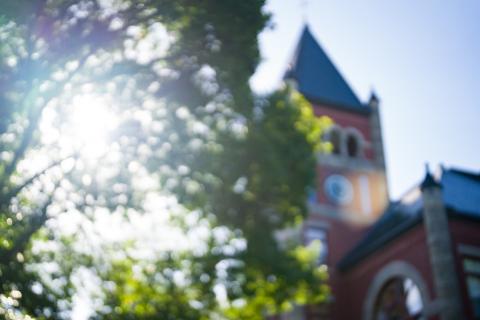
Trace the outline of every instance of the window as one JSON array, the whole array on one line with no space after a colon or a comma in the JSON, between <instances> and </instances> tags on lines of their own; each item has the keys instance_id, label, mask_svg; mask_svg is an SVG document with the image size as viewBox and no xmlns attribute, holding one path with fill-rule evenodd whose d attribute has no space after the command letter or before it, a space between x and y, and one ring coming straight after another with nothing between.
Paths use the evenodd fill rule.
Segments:
<instances>
[{"instance_id":1,"label":"window","mask_svg":"<svg viewBox=\"0 0 480 320\"><path fill-rule=\"evenodd\" d=\"M346 137L346 147L347 156L351 158L359 158L363 157L364 140L362 135L361 132L354 128L350 127L345 130L347 130Z\"/></svg>"},{"instance_id":2,"label":"window","mask_svg":"<svg viewBox=\"0 0 480 320\"><path fill-rule=\"evenodd\" d=\"M386 283L381 290L376 300L374 318L376 320L405 319L422 319L423 302L422 301L419 288L411 279L402 277L395 277Z\"/></svg>"},{"instance_id":3,"label":"window","mask_svg":"<svg viewBox=\"0 0 480 320\"><path fill-rule=\"evenodd\" d=\"M342 155L351 158L358 158L362 157L363 153L363 139L361 133L357 129L352 127L342 128L336 125L328 131L325 138L330 143L332 147L332 151L331 151L333 155Z\"/></svg>"},{"instance_id":4,"label":"window","mask_svg":"<svg viewBox=\"0 0 480 320\"><path fill-rule=\"evenodd\" d=\"M467 287L468 293L473 311L475 319L480 319L480 260L469 258L465 258L463 261L463 265L466 276Z\"/></svg>"},{"instance_id":5,"label":"window","mask_svg":"<svg viewBox=\"0 0 480 320\"><path fill-rule=\"evenodd\" d=\"M308 226L305 232L305 245L309 245L315 241L318 241L320 246L319 245L320 249L318 260L318 264L325 264L326 262L327 257L328 253L327 234L325 230L323 228L314 226Z\"/></svg>"},{"instance_id":6,"label":"window","mask_svg":"<svg viewBox=\"0 0 480 320\"><path fill-rule=\"evenodd\" d=\"M329 136L330 144L331 142L333 148L332 151L333 154L341 154L341 149L342 140L341 133L340 129L336 128L333 128L330 133L330 138Z\"/></svg>"},{"instance_id":7,"label":"window","mask_svg":"<svg viewBox=\"0 0 480 320\"><path fill-rule=\"evenodd\" d=\"M353 134L348 134L347 139L347 153L349 157L355 158L359 157L360 151L360 142L357 136Z\"/></svg>"}]
</instances>

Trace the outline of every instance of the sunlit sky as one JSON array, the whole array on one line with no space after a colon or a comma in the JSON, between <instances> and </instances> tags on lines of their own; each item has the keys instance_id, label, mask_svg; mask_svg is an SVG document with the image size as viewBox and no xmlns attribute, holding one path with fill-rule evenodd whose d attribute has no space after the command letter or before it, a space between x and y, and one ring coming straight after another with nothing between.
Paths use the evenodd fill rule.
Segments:
<instances>
[{"instance_id":1,"label":"sunlit sky","mask_svg":"<svg viewBox=\"0 0 480 320\"><path fill-rule=\"evenodd\" d=\"M449 1L427 0L408 0L396 1L374 0L353 1L349 0L310 0L307 9L302 9L302 0L269 0L266 9L273 14L274 29L265 31L260 37L263 60L251 82L255 90L262 92L274 89L279 83L287 64L292 56L306 17L312 32L362 101L366 101L373 88L381 99L381 111L390 193L392 198L396 199L423 176L426 161L434 168L440 164L479 172L480 165L480 0Z\"/></svg>"}]
</instances>

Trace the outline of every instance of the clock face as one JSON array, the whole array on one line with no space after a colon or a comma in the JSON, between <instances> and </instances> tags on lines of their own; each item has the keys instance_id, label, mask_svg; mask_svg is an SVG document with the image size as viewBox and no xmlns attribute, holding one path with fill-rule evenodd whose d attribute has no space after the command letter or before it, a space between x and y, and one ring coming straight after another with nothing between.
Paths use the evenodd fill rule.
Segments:
<instances>
[{"instance_id":1,"label":"clock face","mask_svg":"<svg viewBox=\"0 0 480 320\"><path fill-rule=\"evenodd\" d=\"M353 187L350 181L345 177L339 174L334 174L329 176L325 179L324 186L325 193L330 200L336 204L343 205L348 205L352 201L353 197Z\"/></svg>"}]
</instances>

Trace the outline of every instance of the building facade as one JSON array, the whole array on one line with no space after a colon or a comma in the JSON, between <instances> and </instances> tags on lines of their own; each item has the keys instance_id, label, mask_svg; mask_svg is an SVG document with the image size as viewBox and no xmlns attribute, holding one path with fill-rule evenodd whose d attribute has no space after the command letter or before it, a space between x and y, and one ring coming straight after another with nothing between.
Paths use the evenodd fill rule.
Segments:
<instances>
[{"instance_id":1,"label":"building facade","mask_svg":"<svg viewBox=\"0 0 480 320\"><path fill-rule=\"evenodd\" d=\"M425 178L397 201L389 201L380 117L379 100L373 92L366 104L359 100L307 27L305 27L285 77L309 100L316 115L330 117L335 124L325 135L333 147L332 153L318 155L317 188L308 198L309 216L304 225L303 237L306 244L317 239L323 245L319 262L328 266L332 297L325 307L309 307L285 318L305 319L480 319L480 174L442 168L435 177L427 170Z\"/></svg>"}]
</instances>

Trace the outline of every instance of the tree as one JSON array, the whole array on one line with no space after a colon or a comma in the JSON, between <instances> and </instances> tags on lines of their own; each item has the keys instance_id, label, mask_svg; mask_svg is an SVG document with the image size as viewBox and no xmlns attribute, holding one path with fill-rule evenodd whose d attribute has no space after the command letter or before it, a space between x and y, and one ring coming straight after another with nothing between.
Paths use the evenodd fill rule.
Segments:
<instances>
[{"instance_id":1,"label":"tree","mask_svg":"<svg viewBox=\"0 0 480 320\"><path fill-rule=\"evenodd\" d=\"M298 303L317 302L325 298L324 273L317 269L306 249L278 243L274 234L282 229L298 225L306 212L304 204L306 188L312 184L314 175L314 153L322 147L318 142L323 128L329 123L315 118L305 101L287 89L266 98L254 99L247 82L258 62L257 36L269 19L262 9L264 1L154 1L38 0L1 4L0 33L0 88L0 144L2 152L0 166L1 241L0 246L0 292L12 304L2 307L7 318L28 314L41 318L62 318L71 298L73 286L72 274L82 265L95 271L99 278L111 285L104 293L105 303L95 314L100 318L209 318L213 313L220 317L251 318L287 309L291 300ZM211 230L205 238L203 254L199 255L192 248L160 251L153 259L143 260L129 253L128 244L123 247L124 255L99 264L99 258L85 252L72 255L72 239L61 236L48 224L66 214L80 214L93 219L99 210L127 216L145 211L146 196L154 194L174 197L184 210L183 216L173 218L176 225L186 232L194 228L185 223L186 216L193 216ZM40 266L58 257L58 252L35 249L35 243L56 243L56 250L63 248L63 258L56 261L57 273L45 273Z\"/></svg>"}]
</instances>

